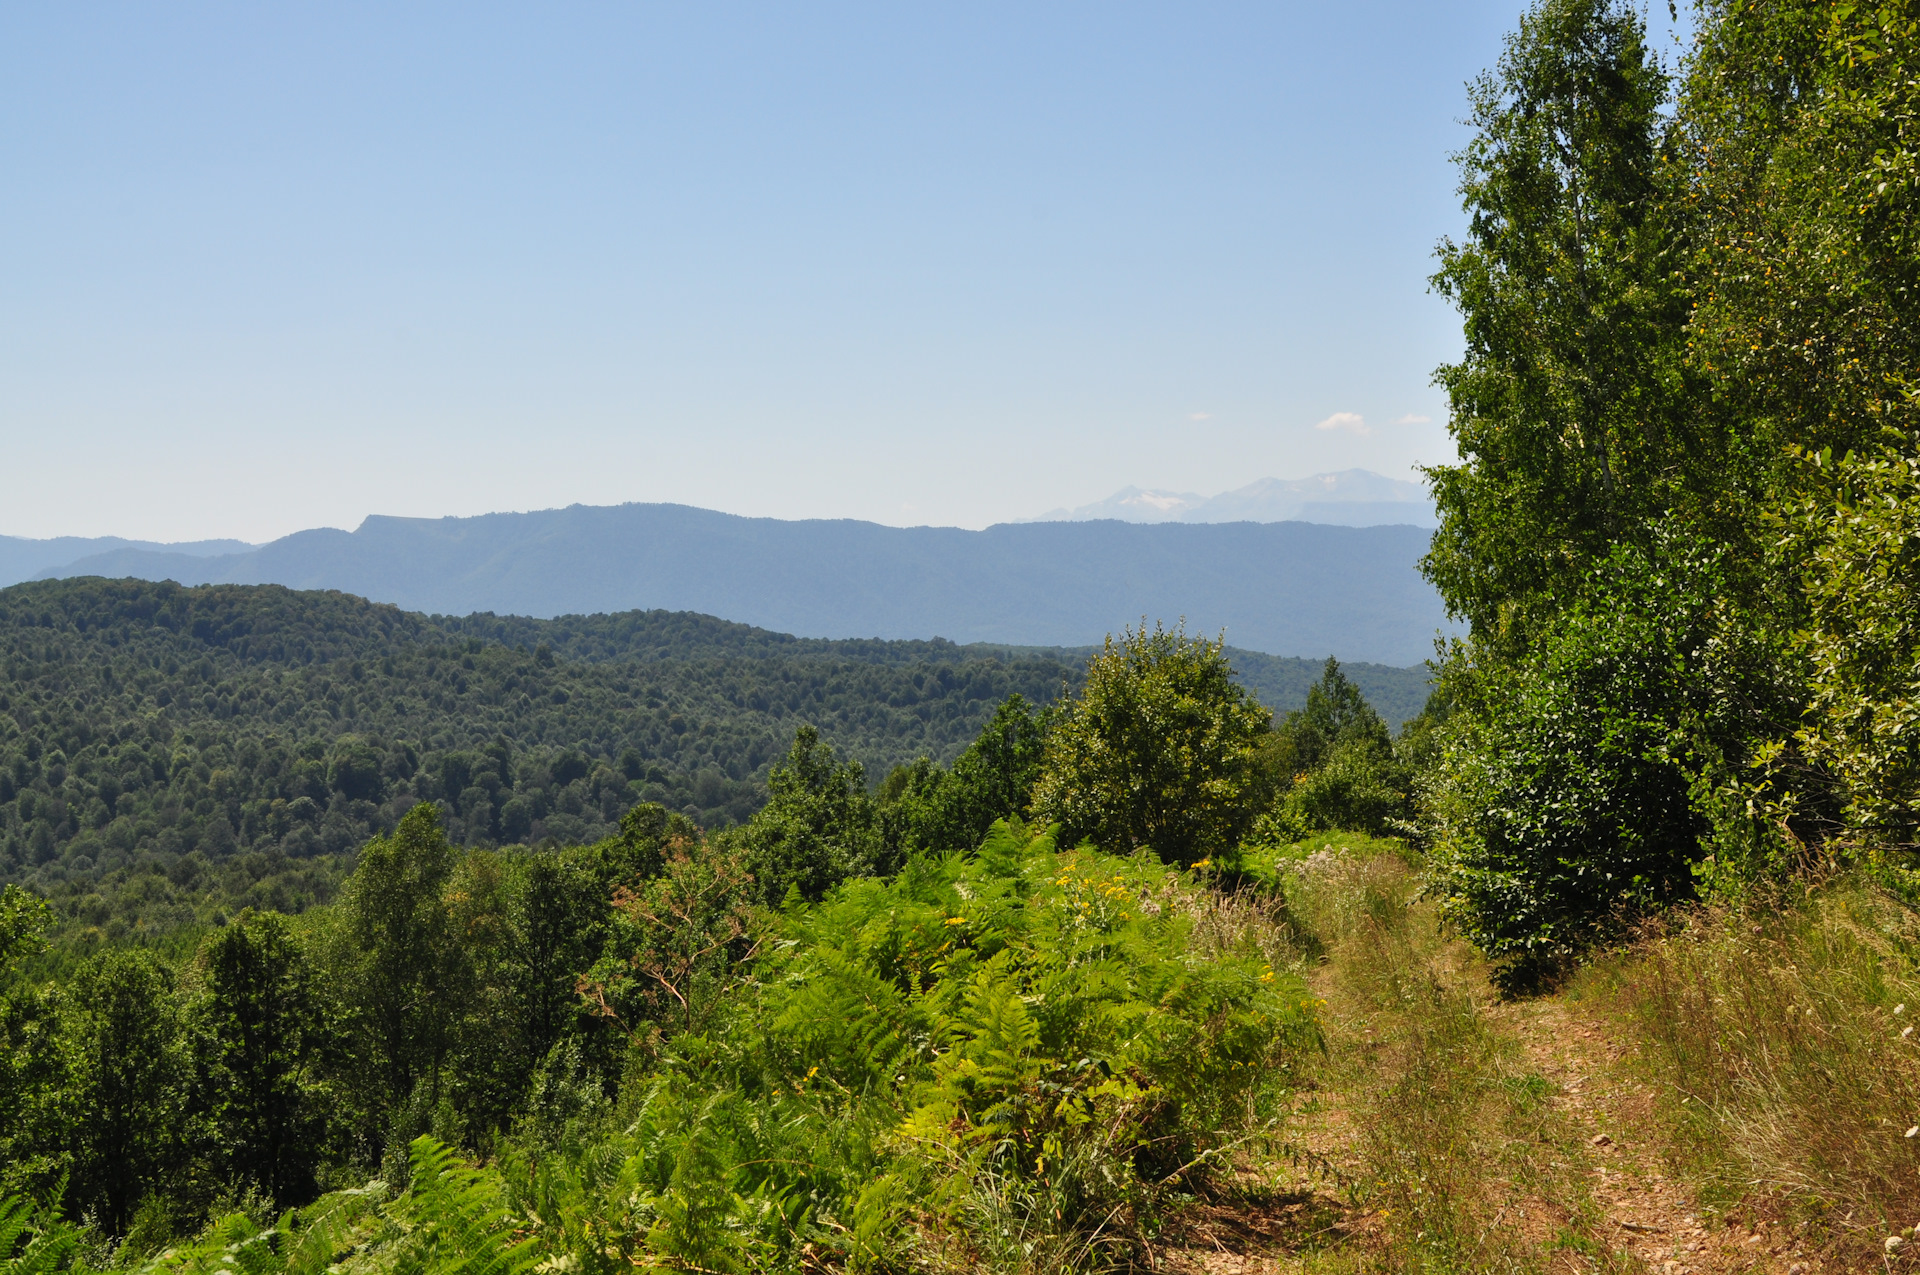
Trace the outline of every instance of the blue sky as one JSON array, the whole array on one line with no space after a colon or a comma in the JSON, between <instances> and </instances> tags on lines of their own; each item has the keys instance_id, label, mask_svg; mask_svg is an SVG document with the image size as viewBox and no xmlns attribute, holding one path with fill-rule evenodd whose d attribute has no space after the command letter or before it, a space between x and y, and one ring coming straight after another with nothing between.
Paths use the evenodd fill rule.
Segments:
<instances>
[{"instance_id":1,"label":"blue sky","mask_svg":"<svg viewBox=\"0 0 1920 1275\"><path fill-rule=\"evenodd\" d=\"M1175 4L8 5L0 13L0 442L6 459L0 533L263 538L379 513L428 516L668 499L747 514L976 526L1096 499L1129 482L1211 493L1254 480L1360 466L1396 476L1450 454L1431 370L1458 350L1457 321L1425 287L1435 241L1461 224L1448 153L1463 142L1464 81L1496 58L1516 2Z\"/></svg>"}]
</instances>

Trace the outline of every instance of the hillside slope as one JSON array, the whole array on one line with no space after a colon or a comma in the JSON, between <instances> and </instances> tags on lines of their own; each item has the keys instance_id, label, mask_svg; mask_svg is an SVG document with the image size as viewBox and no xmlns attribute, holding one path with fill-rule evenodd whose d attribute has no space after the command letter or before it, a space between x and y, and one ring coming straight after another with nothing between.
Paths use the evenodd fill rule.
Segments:
<instances>
[{"instance_id":1,"label":"hillside slope","mask_svg":"<svg viewBox=\"0 0 1920 1275\"><path fill-rule=\"evenodd\" d=\"M677 505L633 504L437 520L371 517L354 532L320 529L297 533L247 553L200 558L127 549L88 557L48 573L336 589L430 614L493 612L537 616L652 609L695 612L813 637L947 638L954 641L1076 646L1095 642L1142 617L1186 618L1192 632L1221 632L1237 647L1280 655L1410 665L1429 657L1435 632L1449 627L1438 597L1416 570L1430 533L1408 525L1356 528L1293 523L1132 525L1113 521L1000 525L978 532L954 528L898 528L845 520L785 521L745 518Z\"/></svg>"},{"instance_id":2,"label":"hillside slope","mask_svg":"<svg viewBox=\"0 0 1920 1275\"><path fill-rule=\"evenodd\" d=\"M784 754L799 724L814 724L837 749L863 763L872 781L921 754L949 762L1012 692L1043 703L1080 678L1088 651L801 639L696 615L656 612L541 620L485 615L438 619L334 592L85 579L0 589L0 876L52 885L142 860L216 862L248 850L298 857L348 850L393 825L411 802L434 799L448 811L450 831L463 843L597 839L636 801L657 801L713 827L739 821L761 805L767 767ZM1281 709L1303 701L1315 664L1247 655L1247 685ZM1361 667L1355 680L1380 688L1391 712L1421 698L1425 671Z\"/></svg>"}]
</instances>

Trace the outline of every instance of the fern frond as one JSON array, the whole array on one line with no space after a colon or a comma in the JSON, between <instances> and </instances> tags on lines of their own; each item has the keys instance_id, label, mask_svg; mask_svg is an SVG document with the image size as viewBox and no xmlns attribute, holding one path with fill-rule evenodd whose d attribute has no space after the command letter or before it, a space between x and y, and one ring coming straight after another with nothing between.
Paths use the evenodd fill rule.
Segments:
<instances>
[{"instance_id":1,"label":"fern frond","mask_svg":"<svg viewBox=\"0 0 1920 1275\"><path fill-rule=\"evenodd\" d=\"M0 1275L51 1275L62 1268L78 1243L78 1233L55 1216L39 1216L28 1201L18 1196L0 1198Z\"/></svg>"},{"instance_id":2,"label":"fern frond","mask_svg":"<svg viewBox=\"0 0 1920 1275\"><path fill-rule=\"evenodd\" d=\"M504 1188L498 1173L486 1173L463 1164L450 1148L425 1135L410 1144L413 1185L402 1207L415 1229L400 1266L423 1275L522 1275L538 1261L537 1244L531 1237L515 1238L503 1202Z\"/></svg>"},{"instance_id":3,"label":"fern frond","mask_svg":"<svg viewBox=\"0 0 1920 1275\"><path fill-rule=\"evenodd\" d=\"M374 1184L368 1187L332 1193L299 1212L303 1226L296 1237L293 1213L284 1214L277 1229L283 1237L284 1275L325 1275L342 1249L347 1247L347 1236L356 1225L379 1204L385 1192L384 1184Z\"/></svg>"}]
</instances>

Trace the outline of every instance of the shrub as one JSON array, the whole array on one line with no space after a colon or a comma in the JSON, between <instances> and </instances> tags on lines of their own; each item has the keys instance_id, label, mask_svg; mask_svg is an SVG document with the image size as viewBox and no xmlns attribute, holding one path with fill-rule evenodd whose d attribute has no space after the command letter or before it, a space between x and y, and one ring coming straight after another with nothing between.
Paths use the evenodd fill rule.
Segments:
<instances>
[{"instance_id":1,"label":"shrub","mask_svg":"<svg viewBox=\"0 0 1920 1275\"><path fill-rule=\"evenodd\" d=\"M1473 648L1458 648L1443 673L1457 710L1442 731L1439 756L1422 783L1422 831L1428 841L1430 878L1447 919L1490 956L1517 970L1563 960L1623 917L1690 896L1704 825L1691 806L1688 779L1666 753L1676 715L1671 654L1655 627L1630 612L1587 615L1555 632L1538 658L1523 664L1481 665Z\"/></svg>"},{"instance_id":2,"label":"shrub","mask_svg":"<svg viewBox=\"0 0 1920 1275\"><path fill-rule=\"evenodd\" d=\"M1047 742L1043 772L1032 798L1035 818L1060 824L1069 842L1086 838L1111 851L1126 852L1149 846L1169 862L1184 865L1232 849L1258 812L1260 793L1259 749L1270 725L1270 714L1233 680L1221 643L1141 626L1117 643L1109 636L1103 653L1091 662L1084 692L1063 711Z\"/></svg>"}]
</instances>

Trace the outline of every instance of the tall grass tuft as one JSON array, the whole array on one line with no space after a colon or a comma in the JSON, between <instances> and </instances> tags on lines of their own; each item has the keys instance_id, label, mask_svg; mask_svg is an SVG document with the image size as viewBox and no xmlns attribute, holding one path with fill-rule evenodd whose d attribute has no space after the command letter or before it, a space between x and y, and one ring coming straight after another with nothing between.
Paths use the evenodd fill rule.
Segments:
<instances>
[{"instance_id":1,"label":"tall grass tuft","mask_svg":"<svg viewBox=\"0 0 1920 1275\"><path fill-rule=\"evenodd\" d=\"M1905 1233L1908 1248L1920 1216L1920 1128L1920 917L1861 876L1834 881L1789 907L1760 915L1729 910L1698 912L1649 937L1598 982L1639 1033L1643 1056L1667 1089L1667 1106L1696 1172L1723 1203L1773 1196L1794 1220L1821 1230L1839 1251L1878 1262L1889 1237Z\"/></svg>"},{"instance_id":2,"label":"tall grass tuft","mask_svg":"<svg viewBox=\"0 0 1920 1275\"><path fill-rule=\"evenodd\" d=\"M1433 905L1419 896L1420 880L1401 857L1372 845L1321 847L1298 862L1285 877L1291 912L1325 947L1331 1055L1326 1066L1330 1090L1342 1095L1352 1143L1345 1157L1371 1268L1390 1271L1513 1272L1538 1270L1577 1254L1579 1269L1614 1269L1617 1265L1598 1241L1590 1194L1569 1166L1578 1162L1575 1133L1552 1107L1553 1084L1528 1069L1517 1040L1492 1011L1495 998L1484 962L1436 928Z\"/></svg>"}]
</instances>

